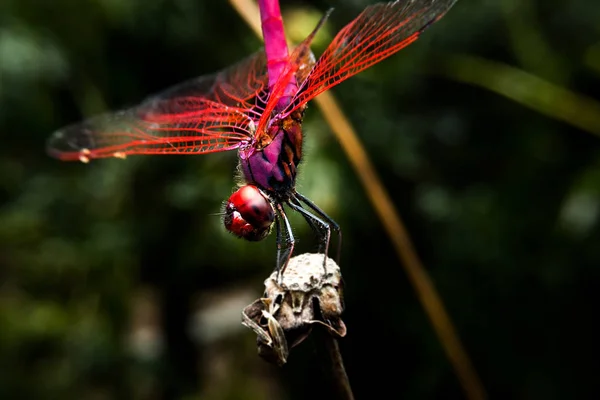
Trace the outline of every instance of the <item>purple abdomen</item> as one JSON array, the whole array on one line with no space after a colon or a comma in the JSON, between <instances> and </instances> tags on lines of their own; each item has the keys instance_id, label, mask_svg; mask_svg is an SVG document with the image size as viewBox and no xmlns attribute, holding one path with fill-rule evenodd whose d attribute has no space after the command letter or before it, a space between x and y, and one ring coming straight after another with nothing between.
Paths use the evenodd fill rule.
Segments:
<instances>
[{"instance_id":1,"label":"purple abdomen","mask_svg":"<svg viewBox=\"0 0 600 400\"><path fill-rule=\"evenodd\" d=\"M262 149L258 150L253 147L239 152L241 170L247 183L254 184L264 190L279 193L287 192L294 187L298 164L301 162L302 146L301 119L295 119L291 116L281 121L277 121L272 129L276 132L272 137L272 141Z\"/></svg>"}]
</instances>

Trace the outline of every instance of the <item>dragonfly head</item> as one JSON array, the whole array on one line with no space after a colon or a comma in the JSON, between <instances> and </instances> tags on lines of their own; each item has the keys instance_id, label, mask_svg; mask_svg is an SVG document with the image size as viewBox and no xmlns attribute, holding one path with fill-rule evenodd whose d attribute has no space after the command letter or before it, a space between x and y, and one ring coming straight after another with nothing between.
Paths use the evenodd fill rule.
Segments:
<instances>
[{"instance_id":1,"label":"dragonfly head","mask_svg":"<svg viewBox=\"0 0 600 400\"><path fill-rule=\"evenodd\" d=\"M238 237L251 241L258 241L264 239L269 233L275 217L275 213L271 202L267 196L257 187L253 185L244 185L232 194L225 205L224 216L224 224L227 230Z\"/></svg>"}]
</instances>

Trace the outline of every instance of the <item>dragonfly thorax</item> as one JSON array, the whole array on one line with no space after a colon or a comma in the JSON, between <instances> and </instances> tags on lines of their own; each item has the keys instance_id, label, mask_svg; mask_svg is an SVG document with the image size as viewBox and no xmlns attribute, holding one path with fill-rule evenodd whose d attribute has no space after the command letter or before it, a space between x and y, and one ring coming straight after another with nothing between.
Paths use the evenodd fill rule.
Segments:
<instances>
[{"instance_id":1,"label":"dragonfly thorax","mask_svg":"<svg viewBox=\"0 0 600 400\"><path fill-rule=\"evenodd\" d=\"M246 182L255 185L277 199L285 199L289 193L294 188L297 171L302 155L302 129L301 125L304 107L283 119L274 121L269 127L263 140L267 144L263 147L256 145L239 151L240 169Z\"/></svg>"},{"instance_id":2,"label":"dragonfly thorax","mask_svg":"<svg viewBox=\"0 0 600 400\"><path fill-rule=\"evenodd\" d=\"M269 233L275 217L275 213L270 200L259 188L254 185L244 185L232 194L225 205L224 214L224 225L228 231L241 238L251 241L258 241L264 239Z\"/></svg>"}]
</instances>

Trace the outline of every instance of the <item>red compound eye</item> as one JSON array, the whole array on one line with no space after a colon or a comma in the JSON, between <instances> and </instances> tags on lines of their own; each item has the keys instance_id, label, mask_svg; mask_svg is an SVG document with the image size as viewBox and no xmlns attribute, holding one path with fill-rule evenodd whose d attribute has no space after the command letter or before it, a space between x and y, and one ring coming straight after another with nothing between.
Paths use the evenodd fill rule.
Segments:
<instances>
[{"instance_id":1,"label":"red compound eye","mask_svg":"<svg viewBox=\"0 0 600 400\"><path fill-rule=\"evenodd\" d=\"M269 232L275 217L274 211L270 201L256 186L250 185L245 185L232 194L225 205L225 211L224 224L227 230L237 236L250 241L258 241L263 239L267 236Z\"/></svg>"}]
</instances>

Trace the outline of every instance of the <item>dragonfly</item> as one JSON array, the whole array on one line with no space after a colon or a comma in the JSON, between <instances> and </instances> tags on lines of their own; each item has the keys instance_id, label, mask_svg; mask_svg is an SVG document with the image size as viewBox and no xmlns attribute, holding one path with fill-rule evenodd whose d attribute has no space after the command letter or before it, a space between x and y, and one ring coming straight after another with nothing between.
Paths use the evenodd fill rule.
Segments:
<instances>
[{"instance_id":1,"label":"dragonfly","mask_svg":"<svg viewBox=\"0 0 600 400\"><path fill-rule=\"evenodd\" d=\"M328 256L332 231L338 234L337 258L339 263L341 243L341 227L313 202L296 190L296 177L301 160L303 139L302 122L308 102L323 92L390 56L409 45L452 7L456 0L400 0L368 6L338 33L317 60L309 46L332 10L328 11L308 37L291 51L287 47L278 0L259 0L265 47L234 65L214 74L192 79L143 100L139 105L112 113L104 114L63 128L51 134L47 145L48 155L62 160L87 162L101 158L125 158L130 155L169 154L204 154L237 150L239 169L242 181L224 204L223 221L225 228L235 236L251 241L260 241L269 235L275 225L277 246L276 269L281 277L293 252L295 240L284 206L301 214L316 234L320 253L324 254L324 266Z\"/></svg>"}]
</instances>

